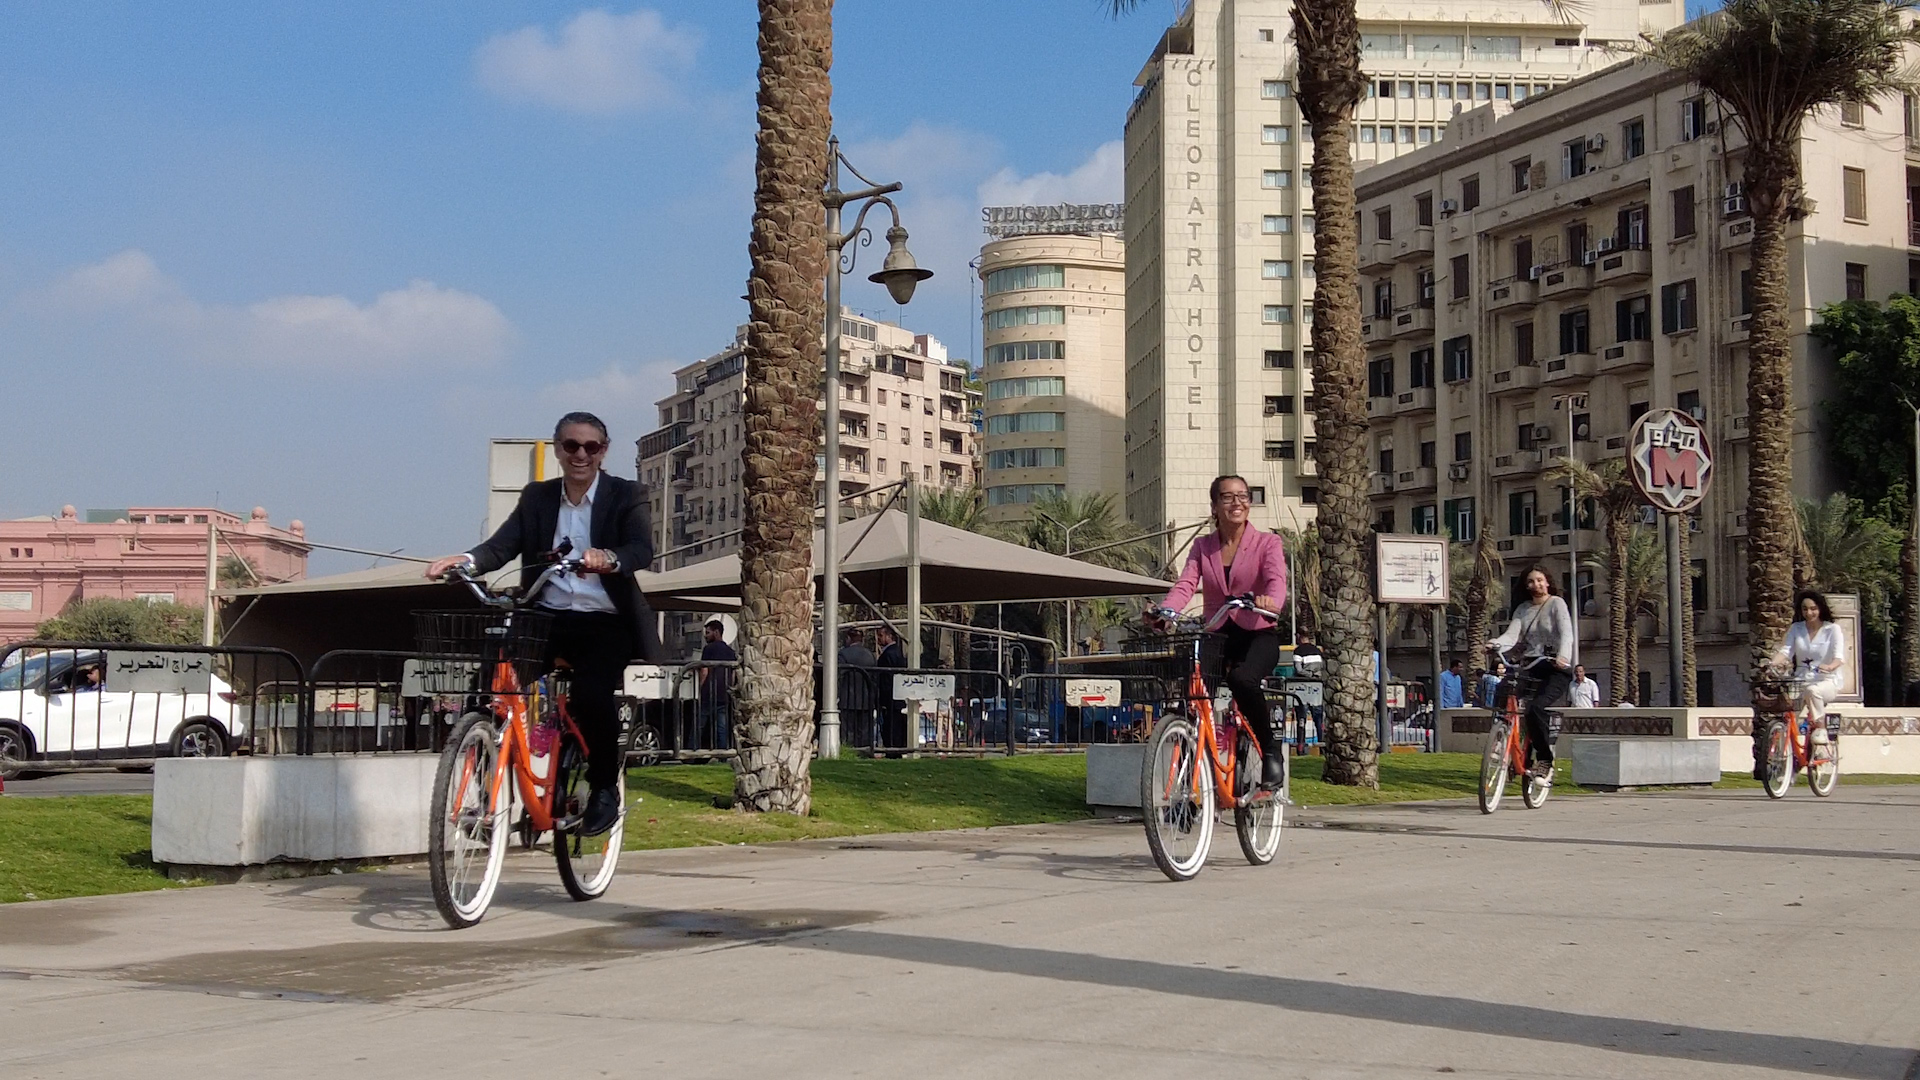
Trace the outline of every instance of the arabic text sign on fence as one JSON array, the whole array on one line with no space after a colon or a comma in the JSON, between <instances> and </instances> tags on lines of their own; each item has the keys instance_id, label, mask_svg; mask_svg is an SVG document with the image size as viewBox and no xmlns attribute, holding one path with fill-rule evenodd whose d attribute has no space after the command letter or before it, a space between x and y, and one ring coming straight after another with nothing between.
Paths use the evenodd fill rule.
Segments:
<instances>
[{"instance_id":1,"label":"arabic text sign on fence","mask_svg":"<svg viewBox=\"0 0 1920 1080\"><path fill-rule=\"evenodd\" d=\"M1382 603L1411 604L1446 604L1449 600L1448 539L1443 536L1378 534L1376 540L1377 562L1377 599Z\"/></svg>"},{"instance_id":2,"label":"arabic text sign on fence","mask_svg":"<svg viewBox=\"0 0 1920 1080\"><path fill-rule=\"evenodd\" d=\"M894 674L893 679L894 698L901 700L924 701L945 701L955 696L956 678L950 674Z\"/></svg>"},{"instance_id":3,"label":"arabic text sign on fence","mask_svg":"<svg viewBox=\"0 0 1920 1080\"><path fill-rule=\"evenodd\" d=\"M106 683L115 692L207 694L211 692L212 666L213 657L209 654L156 652L114 650L106 654Z\"/></svg>"},{"instance_id":4,"label":"arabic text sign on fence","mask_svg":"<svg viewBox=\"0 0 1920 1080\"><path fill-rule=\"evenodd\" d=\"M1121 681L1112 679L1067 679L1064 684L1066 703L1069 707L1117 707L1121 701Z\"/></svg>"},{"instance_id":5,"label":"arabic text sign on fence","mask_svg":"<svg viewBox=\"0 0 1920 1080\"><path fill-rule=\"evenodd\" d=\"M464 694L472 691L481 667L480 662L438 659L409 659L403 664L401 695L405 697L419 697L450 694Z\"/></svg>"},{"instance_id":6,"label":"arabic text sign on fence","mask_svg":"<svg viewBox=\"0 0 1920 1080\"><path fill-rule=\"evenodd\" d=\"M1635 486L1650 503L1664 513L1688 512L1702 501L1712 481L1713 457L1707 434L1693 415L1673 409L1659 409L1644 414L1632 429L1628 455Z\"/></svg>"}]
</instances>

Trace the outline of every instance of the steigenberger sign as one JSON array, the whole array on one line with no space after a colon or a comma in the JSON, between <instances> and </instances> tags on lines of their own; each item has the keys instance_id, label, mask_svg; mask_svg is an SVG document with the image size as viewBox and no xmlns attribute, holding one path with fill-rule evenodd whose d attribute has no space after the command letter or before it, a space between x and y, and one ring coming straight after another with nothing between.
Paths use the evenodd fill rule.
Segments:
<instances>
[{"instance_id":1,"label":"steigenberger sign","mask_svg":"<svg viewBox=\"0 0 1920 1080\"><path fill-rule=\"evenodd\" d=\"M1016 206L986 207L982 209L983 231L988 235L998 238L1027 235L1117 233L1124 232L1124 203L1090 204L1063 204L1041 206Z\"/></svg>"},{"instance_id":2,"label":"steigenberger sign","mask_svg":"<svg viewBox=\"0 0 1920 1080\"><path fill-rule=\"evenodd\" d=\"M1681 513L1693 509L1706 495L1712 478L1713 458L1707 435L1697 420L1690 414L1671 409L1649 411L1634 424L1629 445L1629 462L1635 486L1648 501L1663 513Z\"/></svg>"}]
</instances>

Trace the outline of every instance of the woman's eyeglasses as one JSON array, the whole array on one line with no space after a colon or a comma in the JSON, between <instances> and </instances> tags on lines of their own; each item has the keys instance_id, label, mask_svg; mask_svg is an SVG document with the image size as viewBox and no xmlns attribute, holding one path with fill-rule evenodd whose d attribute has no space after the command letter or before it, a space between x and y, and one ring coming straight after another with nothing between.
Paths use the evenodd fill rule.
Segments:
<instances>
[{"instance_id":1,"label":"woman's eyeglasses","mask_svg":"<svg viewBox=\"0 0 1920 1080\"><path fill-rule=\"evenodd\" d=\"M1251 493L1239 492L1223 492L1217 496L1217 501L1223 504L1234 504L1234 503L1251 505Z\"/></svg>"},{"instance_id":2,"label":"woman's eyeglasses","mask_svg":"<svg viewBox=\"0 0 1920 1080\"><path fill-rule=\"evenodd\" d=\"M568 438L560 443L560 447L567 455L572 456L583 454L590 457L598 455L607 449L608 444L600 441L593 441L583 442Z\"/></svg>"}]
</instances>

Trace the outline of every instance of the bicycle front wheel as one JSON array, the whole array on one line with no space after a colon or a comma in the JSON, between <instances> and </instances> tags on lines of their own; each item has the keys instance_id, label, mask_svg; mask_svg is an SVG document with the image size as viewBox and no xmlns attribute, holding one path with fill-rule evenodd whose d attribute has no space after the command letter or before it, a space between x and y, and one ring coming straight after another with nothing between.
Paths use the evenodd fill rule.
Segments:
<instances>
[{"instance_id":1,"label":"bicycle front wheel","mask_svg":"<svg viewBox=\"0 0 1920 1080\"><path fill-rule=\"evenodd\" d=\"M1157 865L1170 880L1179 881L1191 880L1202 868L1208 853L1214 822L1214 786L1195 724L1178 715L1162 718L1149 738L1142 761L1142 809L1149 848Z\"/></svg>"},{"instance_id":2,"label":"bicycle front wheel","mask_svg":"<svg viewBox=\"0 0 1920 1080\"><path fill-rule=\"evenodd\" d=\"M1496 811L1505 793L1511 763L1508 753L1508 723L1504 718L1495 717L1490 724L1481 768L1478 795L1479 806L1483 814L1490 814Z\"/></svg>"},{"instance_id":3,"label":"bicycle front wheel","mask_svg":"<svg viewBox=\"0 0 1920 1080\"><path fill-rule=\"evenodd\" d=\"M428 841L430 881L436 906L450 927L457 929L474 925L484 916L500 879L508 841L511 800L506 791L492 792L500 750L494 718L485 712L466 713L450 733L437 770L431 805Z\"/></svg>"},{"instance_id":4,"label":"bicycle front wheel","mask_svg":"<svg viewBox=\"0 0 1920 1080\"><path fill-rule=\"evenodd\" d=\"M1784 798L1791 786L1793 778L1793 748L1789 724L1781 720L1775 720L1768 723L1765 740L1766 752L1763 786L1767 795L1774 799Z\"/></svg>"},{"instance_id":5,"label":"bicycle front wheel","mask_svg":"<svg viewBox=\"0 0 1920 1080\"><path fill-rule=\"evenodd\" d=\"M554 802L555 823L553 846L558 872L566 891L575 901L588 901L604 894L614 875L623 840L624 816L610 829L597 835L582 835L576 827L565 827L565 823L577 823L586 810L591 792L587 779L587 755L578 742L570 737L565 740L560 752ZM617 786L623 808L625 804L624 768Z\"/></svg>"},{"instance_id":6,"label":"bicycle front wheel","mask_svg":"<svg viewBox=\"0 0 1920 1080\"><path fill-rule=\"evenodd\" d=\"M1258 790L1262 769L1262 757L1255 741L1242 732L1236 735L1235 827L1241 850L1250 865L1267 865L1273 861L1280 843L1284 809L1284 793L1280 791L1266 792Z\"/></svg>"}]
</instances>

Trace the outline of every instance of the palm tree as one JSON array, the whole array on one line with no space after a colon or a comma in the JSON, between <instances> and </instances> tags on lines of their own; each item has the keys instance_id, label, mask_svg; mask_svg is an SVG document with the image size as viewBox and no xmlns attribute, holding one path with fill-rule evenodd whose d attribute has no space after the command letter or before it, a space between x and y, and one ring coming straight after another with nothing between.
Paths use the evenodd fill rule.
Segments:
<instances>
[{"instance_id":1,"label":"palm tree","mask_svg":"<svg viewBox=\"0 0 1920 1080\"><path fill-rule=\"evenodd\" d=\"M1614 562L1611 553L1593 553L1583 560L1589 568L1607 573L1611 582L1616 581L1625 603L1626 627L1612 644L1611 666L1615 669L1615 701L1638 702L1639 642L1638 619L1644 615L1658 615L1665 595L1666 570L1664 548L1657 528L1635 524L1627 530L1627 546L1619 562Z\"/></svg>"},{"instance_id":2,"label":"palm tree","mask_svg":"<svg viewBox=\"0 0 1920 1080\"><path fill-rule=\"evenodd\" d=\"M1033 512L1015 527L1013 541L1055 554L1067 555L1069 551L1067 529L1071 529L1072 557L1105 567L1143 574L1149 572L1158 560L1147 541L1130 542L1142 532L1117 511L1112 495L1087 491L1044 498L1032 504ZM1054 621L1050 610L1044 615L1048 636L1064 641L1064 629Z\"/></svg>"},{"instance_id":3,"label":"palm tree","mask_svg":"<svg viewBox=\"0 0 1920 1080\"><path fill-rule=\"evenodd\" d=\"M1487 638L1490 621L1487 603L1490 583L1500 579L1505 566L1486 531L1482 530L1482 541L1473 544L1450 539L1449 548L1450 586L1448 609L1462 614L1467 630L1466 651L1467 685L1475 685L1486 666L1486 652L1481 646Z\"/></svg>"},{"instance_id":4,"label":"palm tree","mask_svg":"<svg viewBox=\"0 0 1920 1080\"><path fill-rule=\"evenodd\" d=\"M759 0L759 79L754 208L751 231L743 454L741 674L736 693L735 807L807 815L811 800L810 766L813 743L813 583L811 547L814 465L821 432L816 402L823 369L824 283L826 271L823 194L831 129L832 0Z\"/></svg>"},{"instance_id":5,"label":"palm tree","mask_svg":"<svg viewBox=\"0 0 1920 1080\"><path fill-rule=\"evenodd\" d=\"M1278 530L1291 563L1288 604L1294 605L1296 621L1300 629L1317 641L1320 615L1321 559L1320 537L1316 528L1294 529L1284 527Z\"/></svg>"},{"instance_id":6,"label":"palm tree","mask_svg":"<svg viewBox=\"0 0 1920 1080\"><path fill-rule=\"evenodd\" d=\"M1914 90L1904 56L1907 45L1920 42L1920 27L1912 24L1912 0L1729 0L1719 12L1646 40L1644 54L1683 73L1724 104L1744 137L1743 190L1753 222L1751 253L1752 310L1748 346L1749 477L1747 506L1750 656L1757 671L1791 624L1793 535L1791 353L1787 224L1805 213L1799 170L1800 139L1805 118L1816 108L1842 104L1875 105L1881 96Z\"/></svg>"},{"instance_id":7,"label":"palm tree","mask_svg":"<svg viewBox=\"0 0 1920 1080\"><path fill-rule=\"evenodd\" d=\"M1632 481L1625 458L1609 458L1592 465L1570 457L1558 457L1543 475L1549 480L1572 488L1578 500L1592 499L1601 514L1607 546L1605 562L1587 559L1588 566L1606 575L1608 587L1608 633L1613 674L1612 698L1616 701L1632 700L1635 694L1634 675L1623 659L1634 627L1628 580L1622 569L1629 564L1629 546L1636 529L1643 500Z\"/></svg>"},{"instance_id":8,"label":"palm tree","mask_svg":"<svg viewBox=\"0 0 1920 1080\"><path fill-rule=\"evenodd\" d=\"M1899 559L1903 536L1884 521L1867 513L1866 506L1842 493L1836 493L1823 502L1809 499L1796 501L1800 533L1809 558L1811 585L1819 590L1858 594L1868 623L1883 631L1882 611L1900 584Z\"/></svg>"}]
</instances>

